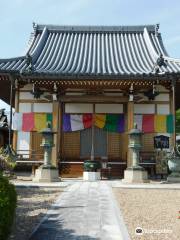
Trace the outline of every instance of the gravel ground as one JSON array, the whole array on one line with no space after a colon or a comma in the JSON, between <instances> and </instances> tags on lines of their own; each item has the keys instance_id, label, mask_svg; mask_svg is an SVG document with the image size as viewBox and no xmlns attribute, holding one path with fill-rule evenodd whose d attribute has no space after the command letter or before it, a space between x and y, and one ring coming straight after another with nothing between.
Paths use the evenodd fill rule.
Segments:
<instances>
[{"instance_id":1,"label":"gravel ground","mask_svg":"<svg viewBox=\"0 0 180 240\"><path fill-rule=\"evenodd\" d=\"M33 230L45 215L48 209L55 200L60 194L63 190L59 188L54 189L50 188L33 188L27 187L29 188L17 188L18 201L17 203L16 214L13 227L12 226L12 231L10 237L9 235L9 240L28 240L29 237Z\"/></svg>"},{"instance_id":2,"label":"gravel ground","mask_svg":"<svg viewBox=\"0 0 180 240\"><path fill-rule=\"evenodd\" d=\"M161 189L157 190L153 189L127 189L113 188L114 193L122 211L124 219L127 225L128 229L130 235L132 240L166 240L164 239L172 240L176 240L180 239L180 190L167 190ZM135 229L140 226L143 230L143 234L139 235L135 234Z\"/></svg>"}]
</instances>

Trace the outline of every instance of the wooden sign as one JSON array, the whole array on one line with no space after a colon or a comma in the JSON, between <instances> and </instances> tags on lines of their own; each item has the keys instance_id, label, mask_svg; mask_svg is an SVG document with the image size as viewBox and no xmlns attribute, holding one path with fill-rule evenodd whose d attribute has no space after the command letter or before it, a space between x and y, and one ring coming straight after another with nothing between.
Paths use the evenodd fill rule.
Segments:
<instances>
[{"instance_id":1,"label":"wooden sign","mask_svg":"<svg viewBox=\"0 0 180 240\"><path fill-rule=\"evenodd\" d=\"M169 148L169 137L168 136L160 135L159 136L155 136L154 139L154 148L164 149L167 148L165 149Z\"/></svg>"}]
</instances>

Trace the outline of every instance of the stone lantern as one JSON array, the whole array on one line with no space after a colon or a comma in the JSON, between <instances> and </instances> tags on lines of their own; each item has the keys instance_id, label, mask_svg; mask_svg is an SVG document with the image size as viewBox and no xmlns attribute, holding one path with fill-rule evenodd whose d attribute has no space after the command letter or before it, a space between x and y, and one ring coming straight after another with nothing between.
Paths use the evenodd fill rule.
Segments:
<instances>
[{"instance_id":1,"label":"stone lantern","mask_svg":"<svg viewBox=\"0 0 180 240\"><path fill-rule=\"evenodd\" d=\"M129 136L129 146L128 146L132 151L132 168L136 169L143 168L139 166L139 152L142 147L142 136L143 132L136 128L138 127L136 125L135 128L131 130L130 129Z\"/></svg>"},{"instance_id":2,"label":"stone lantern","mask_svg":"<svg viewBox=\"0 0 180 240\"><path fill-rule=\"evenodd\" d=\"M139 165L139 152L142 147L142 137L143 133L141 130L137 129L137 126L136 123L134 128L130 130L129 135L129 147L128 145L130 155L131 157L130 159L132 163L132 165L126 169L124 173L124 177L123 182L130 182L134 183L143 182L147 182L148 180L148 176L147 171L143 170L145 169Z\"/></svg>"},{"instance_id":3,"label":"stone lantern","mask_svg":"<svg viewBox=\"0 0 180 240\"><path fill-rule=\"evenodd\" d=\"M43 165L39 167L36 171L35 176L33 180L35 182L53 182L61 180L59 178L59 176L58 169L51 164L52 147L54 146L53 139L54 132L52 130L50 126L50 124L48 124L47 128L41 131L42 137L42 143L41 145L44 149L44 161Z\"/></svg>"},{"instance_id":4,"label":"stone lantern","mask_svg":"<svg viewBox=\"0 0 180 240\"><path fill-rule=\"evenodd\" d=\"M49 127L45 129L41 132L42 136L42 143L41 145L44 149L44 162L43 167L46 168L50 168L52 167L51 162L51 158L52 148L54 145L53 141L53 137L54 133L50 127L48 126Z\"/></svg>"}]
</instances>

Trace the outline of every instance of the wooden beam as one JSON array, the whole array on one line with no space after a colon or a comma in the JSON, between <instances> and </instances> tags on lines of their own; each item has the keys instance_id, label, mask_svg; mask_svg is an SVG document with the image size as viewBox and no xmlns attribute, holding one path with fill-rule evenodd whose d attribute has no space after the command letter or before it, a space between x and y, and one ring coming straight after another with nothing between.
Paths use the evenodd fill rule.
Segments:
<instances>
[{"instance_id":1,"label":"wooden beam","mask_svg":"<svg viewBox=\"0 0 180 240\"><path fill-rule=\"evenodd\" d=\"M64 95L60 97L60 101L63 102L92 102L96 103L100 102L101 103L106 102L110 102L114 103L112 102L121 103L126 102L128 101L128 97L120 96L109 96L93 95L76 96Z\"/></svg>"}]
</instances>

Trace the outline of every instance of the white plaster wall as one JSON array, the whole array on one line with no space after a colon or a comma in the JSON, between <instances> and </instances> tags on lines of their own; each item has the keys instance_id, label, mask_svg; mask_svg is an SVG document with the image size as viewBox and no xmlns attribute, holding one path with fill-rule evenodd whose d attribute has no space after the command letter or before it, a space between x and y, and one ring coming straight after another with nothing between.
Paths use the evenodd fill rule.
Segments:
<instances>
[{"instance_id":1,"label":"white plaster wall","mask_svg":"<svg viewBox=\"0 0 180 240\"><path fill-rule=\"evenodd\" d=\"M25 113L26 112L31 112L32 111L31 107L31 103L20 103L19 106L19 112Z\"/></svg>"},{"instance_id":2,"label":"white plaster wall","mask_svg":"<svg viewBox=\"0 0 180 240\"><path fill-rule=\"evenodd\" d=\"M95 112L98 113L123 113L123 104L95 104Z\"/></svg>"},{"instance_id":3,"label":"white plaster wall","mask_svg":"<svg viewBox=\"0 0 180 240\"><path fill-rule=\"evenodd\" d=\"M170 97L169 99L169 94L167 93L168 94L164 93L166 94L159 94L159 95L155 97L155 101L169 101Z\"/></svg>"},{"instance_id":4,"label":"white plaster wall","mask_svg":"<svg viewBox=\"0 0 180 240\"><path fill-rule=\"evenodd\" d=\"M161 92L168 92L170 91L163 86L161 85L156 85L156 90L160 91Z\"/></svg>"},{"instance_id":5,"label":"white plaster wall","mask_svg":"<svg viewBox=\"0 0 180 240\"><path fill-rule=\"evenodd\" d=\"M169 104L157 104L157 114L170 114L170 108Z\"/></svg>"},{"instance_id":6,"label":"white plaster wall","mask_svg":"<svg viewBox=\"0 0 180 240\"><path fill-rule=\"evenodd\" d=\"M39 112L47 113L51 113L53 110L52 103L34 103L33 106L33 112L38 112L41 113Z\"/></svg>"},{"instance_id":7,"label":"white plaster wall","mask_svg":"<svg viewBox=\"0 0 180 240\"><path fill-rule=\"evenodd\" d=\"M74 103L75 104L71 103L66 103L65 106L65 112L68 113L93 113L93 104L88 104Z\"/></svg>"},{"instance_id":8,"label":"white plaster wall","mask_svg":"<svg viewBox=\"0 0 180 240\"><path fill-rule=\"evenodd\" d=\"M26 154L29 153L30 147L30 132L22 132L20 131L16 134L18 134L17 137L17 149L19 154L24 154L22 153ZM28 157L26 158L30 157L28 155L24 155L24 157ZM19 151L22 150L24 151Z\"/></svg>"},{"instance_id":9,"label":"white plaster wall","mask_svg":"<svg viewBox=\"0 0 180 240\"><path fill-rule=\"evenodd\" d=\"M34 99L33 95L29 92L20 92L20 95L19 96L20 100L25 100L29 99L30 100L34 100Z\"/></svg>"},{"instance_id":10,"label":"white plaster wall","mask_svg":"<svg viewBox=\"0 0 180 240\"><path fill-rule=\"evenodd\" d=\"M134 113L137 114L154 114L155 112L155 104L134 104Z\"/></svg>"}]
</instances>

